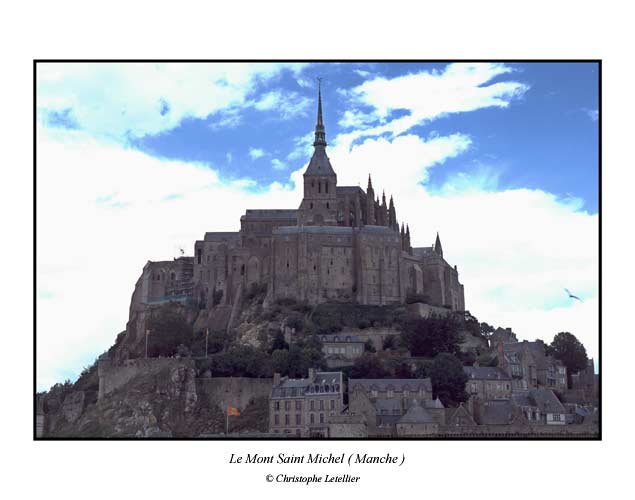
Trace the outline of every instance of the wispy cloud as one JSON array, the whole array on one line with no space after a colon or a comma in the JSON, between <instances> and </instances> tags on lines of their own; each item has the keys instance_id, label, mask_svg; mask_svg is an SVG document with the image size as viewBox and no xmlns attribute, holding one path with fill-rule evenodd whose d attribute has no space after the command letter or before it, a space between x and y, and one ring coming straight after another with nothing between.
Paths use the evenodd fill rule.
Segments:
<instances>
[{"instance_id":1,"label":"wispy cloud","mask_svg":"<svg viewBox=\"0 0 635 500\"><path fill-rule=\"evenodd\" d=\"M284 119L300 116L306 116L308 110L312 103L312 100L295 92L289 91L275 90L277 91L271 91L265 94L253 104L254 108L260 111L274 111Z\"/></svg>"}]
</instances>

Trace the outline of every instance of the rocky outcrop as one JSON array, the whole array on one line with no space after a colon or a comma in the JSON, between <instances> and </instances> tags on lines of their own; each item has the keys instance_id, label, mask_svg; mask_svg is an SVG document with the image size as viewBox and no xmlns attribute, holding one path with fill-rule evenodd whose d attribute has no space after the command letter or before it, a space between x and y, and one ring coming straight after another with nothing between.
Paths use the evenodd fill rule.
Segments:
<instances>
[{"instance_id":1,"label":"rocky outcrop","mask_svg":"<svg viewBox=\"0 0 635 500\"><path fill-rule=\"evenodd\" d=\"M85 404L85 395L84 391L74 391L66 396L62 405L61 410L62 415L67 422L73 423L79 419L84 410Z\"/></svg>"}]
</instances>

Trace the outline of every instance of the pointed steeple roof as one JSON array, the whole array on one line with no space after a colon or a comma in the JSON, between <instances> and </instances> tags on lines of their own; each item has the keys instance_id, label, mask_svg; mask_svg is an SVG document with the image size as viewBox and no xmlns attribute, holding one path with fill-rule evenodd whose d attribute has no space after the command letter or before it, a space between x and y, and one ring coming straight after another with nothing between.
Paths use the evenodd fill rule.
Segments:
<instances>
[{"instance_id":1,"label":"pointed steeple roof","mask_svg":"<svg viewBox=\"0 0 635 500\"><path fill-rule=\"evenodd\" d=\"M367 192L369 191L373 191L372 183L371 178L370 172L368 178Z\"/></svg>"},{"instance_id":2,"label":"pointed steeple roof","mask_svg":"<svg viewBox=\"0 0 635 500\"><path fill-rule=\"evenodd\" d=\"M318 108L316 125L315 130L315 137L314 146L325 146L327 145L325 137L325 129L323 121L322 111L321 90L321 80L322 79L318 78Z\"/></svg>"},{"instance_id":3,"label":"pointed steeple roof","mask_svg":"<svg viewBox=\"0 0 635 500\"><path fill-rule=\"evenodd\" d=\"M394 203L392 195L390 196L390 200L389 204L391 209L394 209Z\"/></svg>"},{"instance_id":4,"label":"pointed steeple roof","mask_svg":"<svg viewBox=\"0 0 635 500\"><path fill-rule=\"evenodd\" d=\"M322 113L321 88L321 80L318 78L318 104L317 119L315 129L314 152L304 175L325 176L336 175L331 165L325 150L327 144L325 137L325 130Z\"/></svg>"},{"instance_id":5,"label":"pointed steeple roof","mask_svg":"<svg viewBox=\"0 0 635 500\"><path fill-rule=\"evenodd\" d=\"M382 191L382 206L385 207L386 207L386 202L385 191Z\"/></svg>"},{"instance_id":6,"label":"pointed steeple roof","mask_svg":"<svg viewBox=\"0 0 635 500\"><path fill-rule=\"evenodd\" d=\"M438 231L437 233L436 240L434 246L434 251L442 257L443 256L443 252L441 243Z\"/></svg>"}]
</instances>

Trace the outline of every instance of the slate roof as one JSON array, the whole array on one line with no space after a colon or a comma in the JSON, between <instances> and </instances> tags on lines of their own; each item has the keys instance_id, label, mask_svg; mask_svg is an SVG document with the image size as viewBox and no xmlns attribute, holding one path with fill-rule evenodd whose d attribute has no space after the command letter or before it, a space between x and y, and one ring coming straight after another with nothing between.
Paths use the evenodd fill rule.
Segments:
<instances>
[{"instance_id":1,"label":"slate roof","mask_svg":"<svg viewBox=\"0 0 635 500\"><path fill-rule=\"evenodd\" d=\"M446 414L445 422L448 424L457 416L461 416L465 417L469 419L469 425L477 425L472 416L462 403L458 407L454 408L448 408L445 410Z\"/></svg>"},{"instance_id":2,"label":"slate roof","mask_svg":"<svg viewBox=\"0 0 635 500\"><path fill-rule=\"evenodd\" d=\"M396 391L403 391L406 387L410 390L419 390L422 386L427 392L432 392L431 380L428 377L423 379L349 379L348 385L349 387L349 391L354 389L356 386L360 386L364 389L368 391L375 389L379 391L384 391L391 387Z\"/></svg>"},{"instance_id":3,"label":"slate roof","mask_svg":"<svg viewBox=\"0 0 635 500\"><path fill-rule=\"evenodd\" d=\"M398 410L401 415L401 401L397 399L391 398L378 398L374 403L377 413L381 413L382 410L387 411L392 415L394 410Z\"/></svg>"},{"instance_id":4,"label":"slate roof","mask_svg":"<svg viewBox=\"0 0 635 500\"><path fill-rule=\"evenodd\" d=\"M513 406L510 400L502 401L495 400L484 402L481 409L480 422L483 425L504 425L508 424L512 421L513 413Z\"/></svg>"},{"instance_id":5,"label":"slate roof","mask_svg":"<svg viewBox=\"0 0 635 500\"><path fill-rule=\"evenodd\" d=\"M425 400L424 404L426 408L431 409L441 409L445 408L443 404L438 397L436 399L432 400Z\"/></svg>"},{"instance_id":6,"label":"slate roof","mask_svg":"<svg viewBox=\"0 0 635 500\"><path fill-rule=\"evenodd\" d=\"M247 209L244 217L248 219L297 219L298 211L297 209Z\"/></svg>"},{"instance_id":7,"label":"slate roof","mask_svg":"<svg viewBox=\"0 0 635 500\"><path fill-rule=\"evenodd\" d=\"M566 413L566 410L553 391L549 389L532 389L532 390L514 393L512 394L512 398L515 404L519 406L530 407L534 407L539 409L541 413Z\"/></svg>"},{"instance_id":8,"label":"slate roof","mask_svg":"<svg viewBox=\"0 0 635 500\"><path fill-rule=\"evenodd\" d=\"M339 390L342 390L342 372L316 372L314 381L310 381L309 378L295 379L288 378L281 380L281 384L272 388L272 397L299 397L311 392L314 386L319 385L321 389L329 385L329 391L317 391L326 393L331 392L330 387L335 385L339 385Z\"/></svg>"},{"instance_id":9,"label":"slate roof","mask_svg":"<svg viewBox=\"0 0 635 500\"><path fill-rule=\"evenodd\" d=\"M549 389L533 389L529 392L532 398L543 413L566 413L566 410L553 391Z\"/></svg>"},{"instance_id":10,"label":"slate roof","mask_svg":"<svg viewBox=\"0 0 635 500\"><path fill-rule=\"evenodd\" d=\"M240 232L206 232L204 237L204 241L221 241L227 239L240 239Z\"/></svg>"},{"instance_id":11,"label":"slate roof","mask_svg":"<svg viewBox=\"0 0 635 500\"><path fill-rule=\"evenodd\" d=\"M486 380L511 380L511 377L505 372L501 369L497 367L483 367L479 366L477 367L473 366L469 367L465 366L463 369L469 379Z\"/></svg>"},{"instance_id":12,"label":"slate roof","mask_svg":"<svg viewBox=\"0 0 635 500\"><path fill-rule=\"evenodd\" d=\"M419 424L424 423L434 423L434 420L428 411L424 408L415 400L406 413L399 419L399 423Z\"/></svg>"},{"instance_id":13,"label":"slate roof","mask_svg":"<svg viewBox=\"0 0 635 500\"><path fill-rule=\"evenodd\" d=\"M336 175L330 163L330 161L323 146L316 146L306 171L304 172L304 176L319 176Z\"/></svg>"},{"instance_id":14,"label":"slate roof","mask_svg":"<svg viewBox=\"0 0 635 500\"><path fill-rule=\"evenodd\" d=\"M361 187L359 186L337 186L336 188L336 192L338 193L342 193L365 194Z\"/></svg>"}]
</instances>

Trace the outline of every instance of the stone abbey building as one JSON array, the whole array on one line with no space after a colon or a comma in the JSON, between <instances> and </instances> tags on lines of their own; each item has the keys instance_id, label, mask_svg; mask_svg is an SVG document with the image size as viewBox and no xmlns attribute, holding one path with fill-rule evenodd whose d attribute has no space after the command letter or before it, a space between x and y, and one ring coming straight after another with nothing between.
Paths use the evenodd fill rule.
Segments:
<instances>
[{"instance_id":1,"label":"stone abbey building","mask_svg":"<svg viewBox=\"0 0 635 500\"><path fill-rule=\"evenodd\" d=\"M210 309L214 306L231 306L251 284L267 285L267 302L286 296L313 304L336 301L375 305L403 303L410 297L422 302L455 310L465 310L463 285L459 281L458 271L444 260L442 247L438 234L435 244L429 247L412 247L409 227L398 222L394 199L376 195L369 175L366 191L357 186L338 186L337 175L326 153L326 137L322 114L321 92L318 88L318 106L313 154L304 174L304 196L297 209L246 210L240 221L240 232L207 232L203 239L195 243L193 257L182 257L167 262L147 262L132 299L147 305L168 300L194 301L202 308Z\"/></svg>"}]
</instances>

